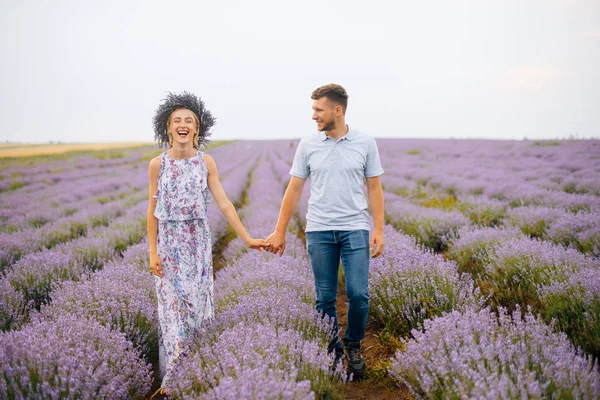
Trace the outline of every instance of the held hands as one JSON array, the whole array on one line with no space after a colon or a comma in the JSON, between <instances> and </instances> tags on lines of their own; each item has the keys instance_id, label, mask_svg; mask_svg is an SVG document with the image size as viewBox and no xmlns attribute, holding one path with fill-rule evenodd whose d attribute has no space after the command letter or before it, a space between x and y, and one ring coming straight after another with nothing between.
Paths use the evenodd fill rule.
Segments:
<instances>
[{"instance_id":1,"label":"held hands","mask_svg":"<svg viewBox=\"0 0 600 400\"><path fill-rule=\"evenodd\" d=\"M261 253L264 248L268 250L269 244L267 240L250 238L246 243L245 243L248 248L257 250Z\"/></svg>"},{"instance_id":2,"label":"held hands","mask_svg":"<svg viewBox=\"0 0 600 400\"><path fill-rule=\"evenodd\" d=\"M277 231L275 231L267 237L266 240L270 245L267 248L267 250L274 254L279 254L280 258L282 256L285 249L286 243L285 232L281 233Z\"/></svg>"},{"instance_id":3,"label":"held hands","mask_svg":"<svg viewBox=\"0 0 600 400\"><path fill-rule=\"evenodd\" d=\"M383 233L379 233L373 232L370 239L370 246L371 258L375 258L382 254L384 247L385 242Z\"/></svg>"}]
</instances>

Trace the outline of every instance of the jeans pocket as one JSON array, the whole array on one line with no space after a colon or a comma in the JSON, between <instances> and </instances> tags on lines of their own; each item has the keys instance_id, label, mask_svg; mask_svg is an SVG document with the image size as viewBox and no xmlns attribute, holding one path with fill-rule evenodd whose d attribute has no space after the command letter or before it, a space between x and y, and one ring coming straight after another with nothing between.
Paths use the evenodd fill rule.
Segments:
<instances>
[{"instance_id":1,"label":"jeans pocket","mask_svg":"<svg viewBox=\"0 0 600 400\"><path fill-rule=\"evenodd\" d=\"M361 231L356 231L352 233L349 237L350 250L356 250L369 247L369 232L364 230L359 230Z\"/></svg>"}]
</instances>

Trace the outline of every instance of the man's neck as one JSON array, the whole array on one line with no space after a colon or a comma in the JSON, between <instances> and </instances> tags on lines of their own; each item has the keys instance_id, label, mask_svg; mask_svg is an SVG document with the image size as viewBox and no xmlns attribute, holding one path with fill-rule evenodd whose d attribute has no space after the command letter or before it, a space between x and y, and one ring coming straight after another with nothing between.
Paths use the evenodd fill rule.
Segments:
<instances>
[{"instance_id":1,"label":"man's neck","mask_svg":"<svg viewBox=\"0 0 600 400\"><path fill-rule=\"evenodd\" d=\"M333 130L327 131L326 132L327 136L328 136L337 141L338 140L349 132L349 128L345 123L345 121L340 122L342 123L336 124L336 126Z\"/></svg>"}]
</instances>

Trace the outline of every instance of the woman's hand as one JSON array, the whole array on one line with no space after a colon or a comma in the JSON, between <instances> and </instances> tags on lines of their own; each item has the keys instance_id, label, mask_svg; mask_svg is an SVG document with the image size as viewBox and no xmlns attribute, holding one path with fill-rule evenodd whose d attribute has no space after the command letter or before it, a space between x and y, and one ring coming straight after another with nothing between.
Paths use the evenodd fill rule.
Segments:
<instances>
[{"instance_id":1,"label":"woman's hand","mask_svg":"<svg viewBox=\"0 0 600 400\"><path fill-rule=\"evenodd\" d=\"M260 239L256 239L250 238L246 244L247 247L253 249L257 250L261 252L262 252L263 248L268 248L269 244L266 240Z\"/></svg>"},{"instance_id":2,"label":"woman's hand","mask_svg":"<svg viewBox=\"0 0 600 400\"><path fill-rule=\"evenodd\" d=\"M150 268L153 274L158 277L162 277L163 276L163 272L161 264L160 259L157 253L152 254L151 252L150 257Z\"/></svg>"}]
</instances>

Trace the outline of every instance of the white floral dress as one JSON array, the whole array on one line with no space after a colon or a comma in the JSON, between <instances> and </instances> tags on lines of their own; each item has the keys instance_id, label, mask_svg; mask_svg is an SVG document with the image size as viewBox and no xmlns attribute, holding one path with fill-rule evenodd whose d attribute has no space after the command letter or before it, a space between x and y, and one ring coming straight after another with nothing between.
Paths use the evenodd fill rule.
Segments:
<instances>
[{"instance_id":1,"label":"white floral dress","mask_svg":"<svg viewBox=\"0 0 600 400\"><path fill-rule=\"evenodd\" d=\"M159 345L160 353L159 359L161 376L167 375L163 382L168 381L168 373L181 350L183 342L194 329L199 328L205 319L212 318L214 314L213 297L213 273L211 236L207 216L207 205L212 199L207 183L208 168L203 159L203 153L199 151L193 156L186 159L174 159L165 152L162 157L157 190L153 197L157 200L154 216L158 219L158 233L157 248L163 271L163 278L155 277L158 302L158 313L161 330L161 336Z\"/></svg>"}]
</instances>

